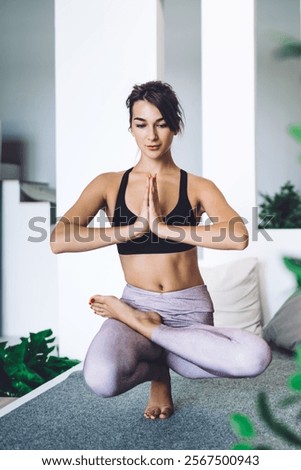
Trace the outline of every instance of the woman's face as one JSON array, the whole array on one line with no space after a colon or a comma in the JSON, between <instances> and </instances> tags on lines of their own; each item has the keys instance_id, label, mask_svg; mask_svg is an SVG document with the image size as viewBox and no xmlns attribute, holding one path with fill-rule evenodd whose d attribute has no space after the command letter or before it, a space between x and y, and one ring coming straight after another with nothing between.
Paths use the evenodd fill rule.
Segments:
<instances>
[{"instance_id":1,"label":"woman's face","mask_svg":"<svg viewBox=\"0 0 301 470\"><path fill-rule=\"evenodd\" d=\"M146 100L141 100L134 103L132 113L131 131L141 152L142 156L146 156L153 159L161 157L169 152L175 133L168 128L166 122L158 108Z\"/></svg>"}]
</instances>

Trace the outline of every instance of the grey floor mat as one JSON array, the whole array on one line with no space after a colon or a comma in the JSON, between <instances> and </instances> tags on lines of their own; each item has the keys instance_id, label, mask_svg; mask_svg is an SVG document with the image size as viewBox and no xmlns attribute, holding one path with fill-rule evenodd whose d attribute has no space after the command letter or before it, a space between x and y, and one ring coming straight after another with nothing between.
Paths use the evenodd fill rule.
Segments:
<instances>
[{"instance_id":1,"label":"grey floor mat","mask_svg":"<svg viewBox=\"0 0 301 470\"><path fill-rule=\"evenodd\" d=\"M127 450L146 449L179 449L183 450L204 449L229 449L236 440L229 423L229 413L240 412L252 417L258 431L258 442L270 445L274 449L295 448L286 444L266 429L258 417L256 406L256 398L259 391L267 391L271 405L278 415L279 419L296 429L296 407L280 410L277 402L289 393L286 382L289 375L295 368L294 360L275 351L272 363L266 371L258 377L242 379L220 379L188 380L173 373L172 378L173 396L176 408L175 413L168 421L150 421L143 418L143 410L147 400L149 384L143 384L120 396L107 399L99 398L86 388L81 371L73 373L63 382L1 418L0 449L62 449L66 450L79 449L123 449Z\"/></svg>"}]
</instances>

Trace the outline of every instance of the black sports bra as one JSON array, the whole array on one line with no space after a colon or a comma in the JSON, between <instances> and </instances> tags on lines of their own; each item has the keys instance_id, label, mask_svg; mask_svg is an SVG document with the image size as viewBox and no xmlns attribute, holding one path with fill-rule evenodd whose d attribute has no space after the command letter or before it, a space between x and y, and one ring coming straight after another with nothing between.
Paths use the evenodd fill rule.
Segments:
<instances>
[{"instance_id":1,"label":"black sports bra","mask_svg":"<svg viewBox=\"0 0 301 470\"><path fill-rule=\"evenodd\" d=\"M172 240L166 240L158 237L155 233L148 231L142 236L138 238L117 244L118 253L123 255L132 254L152 254L173 253L185 251L194 248L194 246ZM176 206L163 220L169 225L186 226L184 225L196 226L197 222L187 194L187 172L181 169L180 172L180 183L179 198ZM125 200L125 193L128 181L129 173L133 170L133 166L123 174L116 202L112 224L114 226L131 225L136 221L137 215L130 211L126 205Z\"/></svg>"}]
</instances>

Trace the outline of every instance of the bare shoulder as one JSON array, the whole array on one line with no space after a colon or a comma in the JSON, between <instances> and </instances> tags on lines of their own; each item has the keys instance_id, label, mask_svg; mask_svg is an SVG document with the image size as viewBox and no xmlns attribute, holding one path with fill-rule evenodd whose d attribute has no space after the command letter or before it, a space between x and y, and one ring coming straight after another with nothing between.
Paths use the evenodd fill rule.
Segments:
<instances>
[{"instance_id":1,"label":"bare shoulder","mask_svg":"<svg viewBox=\"0 0 301 470\"><path fill-rule=\"evenodd\" d=\"M231 213L233 216L233 211L230 207L225 198L223 194L213 181L209 179L199 176L193 174L189 174L188 184L189 186L189 191L192 196L200 209L201 214L205 212L209 215L227 215Z\"/></svg>"},{"instance_id":2,"label":"bare shoulder","mask_svg":"<svg viewBox=\"0 0 301 470\"><path fill-rule=\"evenodd\" d=\"M93 217L100 209L104 209L107 207L108 201L111 197L112 193L116 192L122 176L123 172L110 172L97 175L83 190L74 205L65 213L65 217L69 219L75 216L80 217L80 224L84 225L87 223L88 217Z\"/></svg>"},{"instance_id":3,"label":"bare shoulder","mask_svg":"<svg viewBox=\"0 0 301 470\"><path fill-rule=\"evenodd\" d=\"M124 172L120 171L121 172L110 172L102 173L96 176L89 184L94 187L95 185L96 187L100 186L103 188L110 186L113 184L119 182Z\"/></svg>"},{"instance_id":4,"label":"bare shoulder","mask_svg":"<svg viewBox=\"0 0 301 470\"><path fill-rule=\"evenodd\" d=\"M238 216L237 212L230 206L226 199L224 195L221 191L213 181L203 177L194 175L189 175L191 182L192 187L195 192L197 198L201 208L202 208L201 213L206 212L209 217L217 217L221 220L228 220L232 217Z\"/></svg>"},{"instance_id":5,"label":"bare shoulder","mask_svg":"<svg viewBox=\"0 0 301 470\"><path fill-rule=\"evenodd\" d=\"M96 176L86 187L83 191L83 193L90 194L98 195L106 200L107 195L115 191L117 187L119 187L122 176L124 171L119 172L110 172L102 173Z\"/></svg>"},{"instance_id":6,"label":"bare shoulder","mask_svg":"<svg viewBox=\"0 0 301 470\"><path fill-rule=\"evenodd\" d=\"M220 192L220 191L216 185L213 181L202 176L197 175L190 173L188 173L188 182L190 191L196 194L200 195L204 194Z\"/></svg>"}]
</instances>

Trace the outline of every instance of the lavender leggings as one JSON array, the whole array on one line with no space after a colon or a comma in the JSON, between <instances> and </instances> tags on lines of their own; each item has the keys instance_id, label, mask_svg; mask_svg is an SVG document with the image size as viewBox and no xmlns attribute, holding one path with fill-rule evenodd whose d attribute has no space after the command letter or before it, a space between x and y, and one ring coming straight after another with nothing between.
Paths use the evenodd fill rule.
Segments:
<instances>
[{"instance_id":1,"label":"lavender leggings","mask_svg":"<svg viewBox=\"0 0 301 470\"><path fill-rule=\"evenodd\" d=\"M152 292L126 284L121 300L143 312L154 311L161 315L162 324L155 329L151 341L124 324L114 319L106 319L90 345L84 364L84 376L87 384L98 396L111 397L122 393L141 383L154 379L158 371L158 365L163 361L173 370L182 376L194 379L221 377L253 377L264 371L271 361L271 350L263 339L249 332L236 328L218 328L213 326L213 303L205 285L201 285L177 291L162 293Z\"/></svg>"}]
</instances>

